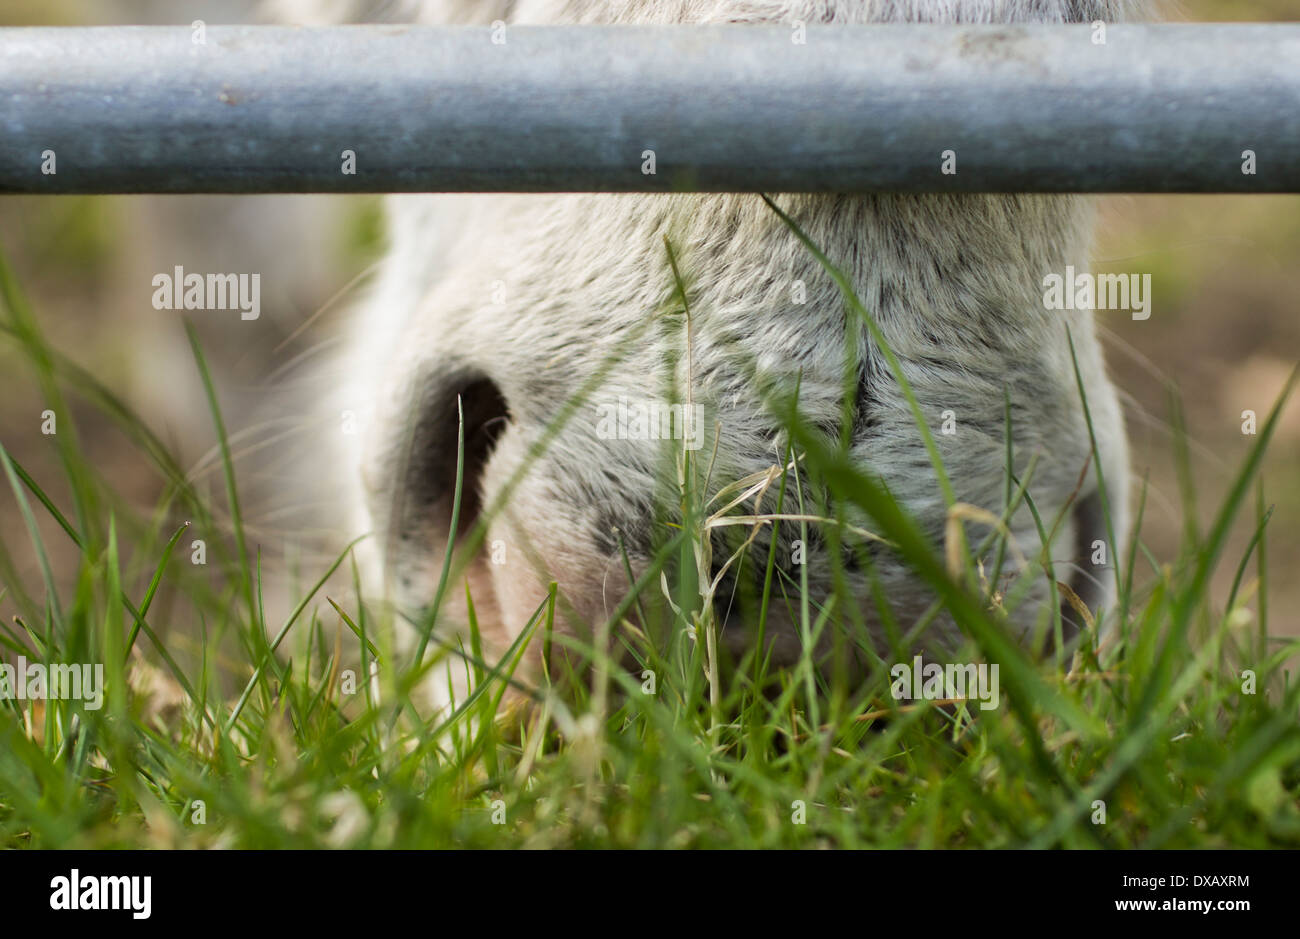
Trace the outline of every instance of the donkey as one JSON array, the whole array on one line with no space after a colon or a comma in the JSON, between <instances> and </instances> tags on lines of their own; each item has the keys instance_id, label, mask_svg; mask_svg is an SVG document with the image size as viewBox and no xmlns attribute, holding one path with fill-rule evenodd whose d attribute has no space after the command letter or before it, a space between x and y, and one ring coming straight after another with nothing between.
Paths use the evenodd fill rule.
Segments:
<instances>
[{"instance_id":1,"label":"donkey","mask_svg":"<svg viewBox=\"0 0 1300 939\"><path fill-rule=\"evenodd\" d=\"M608 404L679 395L672 420L704 414L697 458L708 462L712 490L787 465L789 439L769 391L797 384L800 419L835 435L846 407L845 297L789 225L756 194L395 195L388 198L389 249L357 316L338 401L361 417L361 444L350 450L356 527L372 532L377 566L394 603L416 622L434 600L448 550L461 557L489 658L501 654L520 633L553 581L559 586L557 629L588 637L605 622L652 556L659 507L673 504L674 473L664 471L663 445L601 428ZM1046 310L1041 289L1045 275L1088 265L1094 209L1087 198L1065 195L778 195L774 201L843 272L894 354L934 437L959 501L999 513L1006 493L1006 414L1012 416L1017 474L1036 461L1027 489L1043 519L1063 519L1050 551L1052 575L1092 610L1110 603L1109 567L1127 530L1128 456L1122 416L1089 310ZM1123 13L1117 0L522 0L514 2L414 2L384 5L384 16L412 22L473 24L946 23L1113 21ZM950 515L910 405L875 340L857 333L850 452L937 543L943 539ZM880 630L871 590L880 590L904 627L918 620L934 594L893 552L873 548L871 573L845 566L870 628ZM792 618L774 608L764 639L777 666L795 661L803 648ZM364 8L315 0L283 0L283 16L300 22L367 18ZM1023 637L1041 625L1050 590L1041 576L1009 618ZM719 612L721 645L735 656L753 648L754 632L734 610ZM761 559L774 538L780 563L789 564L800 525L763 524L755 544ZM1042 550L1033 519L1023 503L1005 526L1027 555ZM447 589L437 621L445 638L465 621L464 589ZM691 336L649 325L674 301L688 299ZM806 574L814 599L831 591L831 565L810 555ZM924 640L943 646L961 635L956 622L940 614ZM451 533L459 450L463 457L458 529ZM1104 517L1097 470L1104 474L1110 523ZM541 643L532 643L525 668L539 666ZM669 249L690 281L675 280ZM1064 619L1077 627L1080 617L1072 603ZM1090 432L1075 372L1086 390ZM760 509L775 511L770 490Z\"/></svg>"}]
</instances>

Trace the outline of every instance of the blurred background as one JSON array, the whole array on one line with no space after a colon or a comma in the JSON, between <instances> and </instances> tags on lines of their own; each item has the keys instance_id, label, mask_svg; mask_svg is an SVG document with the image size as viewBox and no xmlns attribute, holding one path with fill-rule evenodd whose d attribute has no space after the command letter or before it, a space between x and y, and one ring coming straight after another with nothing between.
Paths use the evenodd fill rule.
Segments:
<instances>
[{"instance_id":1,"label":"blurred background","mask_svg":"<svg viewBox=\"0 0 1300 939\"><path fill-rule=\"evenodd\" d=\"M179 315L152 307L152 276L180 265L190 272L261 272L261 319L250 325L227 313L193 314L216 381L234 449L241 457L241 494L251 536L273 562L299 532L328 528L338 515L306 454L324 432L309 407L321 375L312 368L335 345L349 296L383 248L378 197L327 196L163 197L4 197L0 198L0 248L53 345L138 411L201 486L222 487L211 421ZM1242 411L1255 410L1261 425L1300 356L1300 197L1296 196L1143 196L1103 198L1093 269L1152 274L1151 318L1135 322L1125 313L1098 313L1116 382L1125 394L1136 478L1150 480L1143 539L1159 563L1174 563L1185 517L1171 429L1173 394L1181 397L1201 531L1256 438L1242 434ZM1269 530L1269 618L1273 633L1300 634L1300 399L1291 400L1262 473L1267 501L1275 506ZM0 0L0 25L174 24L256 22L254 2L169 2L165 0ZM10 339L0 340L0 441L60 502L58 455L40 429L44 401L29 365ZM146 514L156 503L163 482L121 433L73 395L74 413L86 452L127 502ZM1188 0L1165 8L1164 18L1191 21L1300 21L1300 0ZM0 530L30 590L41 582L12 497L0 486ZM1252 532L1247 511L1221 566L1216 591L1221 601ZM43 519L54 566L67 578L76 570L73 548ZM12 616L12 602L0 598L0 616ZM285 478L299 481L286 502ZM1151 568L1142 567L1137 581L1150 581Z\"/></svg>"}]
</instances>

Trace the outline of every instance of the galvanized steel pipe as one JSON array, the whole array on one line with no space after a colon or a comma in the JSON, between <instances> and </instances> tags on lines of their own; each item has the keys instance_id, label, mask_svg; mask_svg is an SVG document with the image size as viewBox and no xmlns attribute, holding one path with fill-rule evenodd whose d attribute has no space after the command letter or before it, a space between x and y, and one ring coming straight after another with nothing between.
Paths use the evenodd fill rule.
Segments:
<instances>
[{"instance_id":1,"label":"galvanized steel pipe","mask_svg":"<svg viewBox=\"0 0 1300 939\"><path fill-rule=\"evenodd\" d=\"M219 193L436 191L959 191L1300 192L1300 25L1111 25L1100 45L1091 26L919 26L809 27L803 37L790 27L754 26L452 28L376 26L320 28L208 27L200 44L190 27L0 28L0 191L32 193Z\"/></svg>"}]
</instances>

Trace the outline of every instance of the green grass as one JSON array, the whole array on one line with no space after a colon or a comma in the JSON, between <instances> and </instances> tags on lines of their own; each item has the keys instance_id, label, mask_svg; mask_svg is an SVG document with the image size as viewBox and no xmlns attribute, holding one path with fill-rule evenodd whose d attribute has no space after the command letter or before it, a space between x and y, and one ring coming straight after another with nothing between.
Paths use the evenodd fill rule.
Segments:
<instances>
[{"instance_id":1,"label":"green grass","mask_svg":"<svg viewBox=\"0 0 1300 939\"><path fill-rule=\"evenodd\" d=\"M1004 503L975 519L957 504L927 423L891 352L884 352L910 406L951 513L946 544L933 544L838 438L815 430L799 417L798 388L771 388L770 406L788 425L787 461L758 479L715 480L707 452L668 455L680 499L658 521L652 564L589 645L554 631L561 594L552 587L511 649L490 658L474 623L461 640L438 631L438 610L452 591L465 591L460 562L446 564L414 656L395 652L384 605L364 601L351 546L309 577L286 619L267 622L261 554L240 518L239 485L212 377L191 331L196 380L206 389L226 486L218 505L194 489L166 446L117 397L47 344L10 273L0 266L0 340L19 350L60 429L49 441L63 479L37 480L0 445L0 462L23 528L0 533L0 644L8 660L104 663L108 681L102 710L71 702L0 701L0 845L11 847L1138 847L1256 847L1300 844L1300 687L1285 672L1300 643L1269 636L1265 615L1268 507L1256 478L1279 408L1266 420L1219 513L1206 523L1189 517L1179 555L1162 563L1136 537L1117 565L1120 598L1071 655L1035 654L1012 639L1006 616L1034 580L1051 579L1040 545L1016 572L1002 522L1025 502L1047 543L1056 527L1027 497L1028 480L1008 472ZM1001 707L898 705L890 695L889 663L910 661L911 636L879 595L873 602L892 646L885 655L863 643L864 614L847 589L842 552L859 553L869 538L886 540L933 590L934 604L919 628L946 609L968 639L957 660L1000 663ZM745 607L759 636L777 608L796 621L806 654L783 673L756 655L727 662L717 646L715 561L759 569L764 590ZM78 412L112 424L160 483L160 501L148 514L132 509L86 458L72 418ZM821 526L837 588L821 599L750 537L777 515L804 531ZM463 672L474 689L448 712L422 716L411 697L433 670ZM651 323L691 344L690 284L669 244L670 305ZM866 681L814 667L808 651L821 635L875 657ZM864 328L881 347L885 339L830 260L803 239L845 294L847 337ZM537 681L523 680L518 665L530 643L567 649ZM126 670L145 662L181 699L169 709ZM48 559L51 533L77 550L76 577L60 579ZM1210 577L1221 564L1236 573L1227 609L1210 601ZM1247 557L1223 557L1230 530L1253 530ZM207 538L208 566L191 565L187 545L200 531ZM1060 635L1060 615L1050 603L1037 635ZM580 389L539 450L595 388ZM39 583L16 576L23 558L36 558ZM343 573L353 585L344 600L325 591ZM1193 474L1180 447L1187 507ZM1014 431L1008 416L1007 467L1013 466ZM481 519L468 539L472 551L485 537ZM1254 694L1243 691L1243 670L1254 673ZM529 707L510 710L507 687Z\"/></svg>"}]
</instances>

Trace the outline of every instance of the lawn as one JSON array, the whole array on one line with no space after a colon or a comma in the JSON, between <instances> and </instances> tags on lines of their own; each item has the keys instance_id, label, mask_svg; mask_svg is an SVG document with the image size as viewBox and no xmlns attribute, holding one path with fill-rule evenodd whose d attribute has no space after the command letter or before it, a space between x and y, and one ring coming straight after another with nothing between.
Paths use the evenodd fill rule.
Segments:
<instances>
[{"instance_id":1,"label":"lawn","mask_svg":"<svg viewBox=\"0 0 1300 939\"><path fill-rule=\"evenodd\" d=\"M58 422L46 445L57 450L62 479L35 479L0 442L6 497L16 500L24 526L0 533L0 644L9 663L103 663L102 707L75 700L0 700L0 846L24 848L797 847L1260 847L1300 845L1300 686L1287 678L1300 641L1270 636L1267 607L1268 555L1269 500L1257 475L1282 405L1264 417L1223 503L1209 519L1195 518L1194 477L1181 436L1172 441L1188 516L1177 556L1155 557L1140 538L1145 491L1137 493L1137 535L1115 560L1118 598L1067 652L1050 641L1062 628L1055 603L1028 648L1012 639L1006 618L1031 579L1045 577L1059 594L1041 549L1014 572L1004 522L1027 501L1027 481L1007 471L1005 503L976 518L947 495L951 520L944 544L932 543L868 470L799 419L797 394L771 401L788 425L788 460L765 477L710 490L706 454L677 453L680 504L662 524L652 565L597 636L615 636L622 659L557 633L554 589L505 656L487 657L474 624L458 639L438 630L438 602L413 625L424 639L412 655L393 647L391 610L367 596L351 548L302 577L292 613L268 622L261 552L240 518L240 484L214 382L192 329L193 381L205 387L225 488L215 496L195 486L164 441L112 392L49 344L12 273L0 269L0 341L19 351L26 369L4 383L32 383ZM877 667L860 683L814 668L808 651L826 629L853 639L863 618L847 588L820 599L743 536L732 561L763 570L756 629L777 603L793 613L806 651L798 666L779 672L754 654L732 663L718 654L712 557L719 520L744 515L758 489L776 494L777 515L823 526L832 544L860 550L859 516L933 589L934 604L917 629L945 611L967 639L955 660L999 664L1000 706L894 699L890 664L912 661L910 635L877 600L892 648L872 652ZM159 479L163 495L147 513L134 509L80 447L77 423L90 415L131 444L140 472ZM435 670L465 673L473 690L442 714L421 713L416 692ZM566 647L565 667L525 681L517 666L529 643ZM884 341L841 275L808 243L843 289L847 319ZM665 321L689 334L689 289L681 278ZM1235 575L1226 603L1211 599L1211 578L1222 568ZM1226 556L1229 533L1244 528L1254 535L1244 556ZM467 589L449 560L437 596ZM59 577L49 558L74 550L74 576ZM19 577L23 558L36 557L40 578ZM918 431L938 461L926 419L916 410ZM765 523L753 516L731 528L744 536ZM1037 518L1045 544L1060 519ZM195 564L196 532L205 534L205 564ZM1013 466L1014 430L1007 418L1007 467Z\"/></svg>"}]
</instances>

